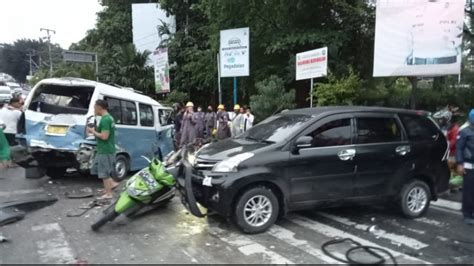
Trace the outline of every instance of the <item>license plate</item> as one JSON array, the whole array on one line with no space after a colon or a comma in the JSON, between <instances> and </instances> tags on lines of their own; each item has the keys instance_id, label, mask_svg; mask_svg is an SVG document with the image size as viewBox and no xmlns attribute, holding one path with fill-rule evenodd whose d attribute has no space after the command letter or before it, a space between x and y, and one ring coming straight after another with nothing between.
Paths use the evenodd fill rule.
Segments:
<instances>
[{"instance_id":1,"label":"license plate","mask_svg":"<svg viewBox=\"0 0 474 266\"><path fill-rule=\"evenodd\" d=\"M69 128L68 126L47 126L46 133L52 135L66 135L67 132Z\"/></svg>"}]
</instances>

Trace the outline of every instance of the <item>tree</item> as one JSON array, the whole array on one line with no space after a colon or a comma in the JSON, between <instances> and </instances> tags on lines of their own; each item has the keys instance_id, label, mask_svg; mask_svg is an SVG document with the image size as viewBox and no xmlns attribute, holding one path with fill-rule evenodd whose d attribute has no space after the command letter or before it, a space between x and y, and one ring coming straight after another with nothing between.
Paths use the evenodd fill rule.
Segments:
<instances>
[{"instance_id":1,"label":"tree","mask_svg":"<svg viewBox=\"0 0 474 266\"><path fill-rule=\"evenodd\" d=\"M330 73L328 76L328 83L316 83L312 94L314 98L313 100L316 101L318 106L337 105L353 105L359 96L359 92L362 86L362 81L351 67L348 74L338 79L334 74Z\"/></svg>"},{"instance_id":2,"label":"tree","mask_svg":"<svg viewBox=\"0 0 474 266\"><path fill-rule=\"evenodd\" d=\"M250 97L250 104L252 111L255 115L257 120L262 120L267 117L286 109L291 109L295 107L295 91L291 90L288 92L285 91L285 85L283 79L275 75L273 75L268 78L256 84L257 94Z\"/></svg>"},{"instance_id":3,"label":"tree","mask_svg":"<svg viewBox=\"0 0 474 266\"><path fill-rule=\"evenodd\" d=\"M34 71L42 67L49 67L49 52L47 43L41 40L25 39L20 39L11 44L4 44L0 45L0 72L4 72L13 76L18 82L26 82L26 76L29 75L30 69L30 63L28 54L32 54L32 67ZM60 46L56 44L52 44L52 54L53 64L56 65L62 62L62 50Z\"/></svg>"}]
</instances>

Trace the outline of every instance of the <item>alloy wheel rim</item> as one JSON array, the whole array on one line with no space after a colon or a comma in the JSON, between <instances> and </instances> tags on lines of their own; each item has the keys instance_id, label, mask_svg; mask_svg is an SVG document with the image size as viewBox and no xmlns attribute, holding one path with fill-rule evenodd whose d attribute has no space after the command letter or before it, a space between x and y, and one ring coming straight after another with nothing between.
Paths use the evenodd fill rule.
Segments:
<instances>
[{"instance_id":1,"label":"alloy wheel rim","mask_svg":"<svg viewBox=\"0 0 474 266\"><path fill-rule=\"evenodd\" d=\"M424 210L427 204L427 194L425 190L420 187L414 187L409 191L408 195L407 204L410 211L414 213L419 213Z\"/></svg>"},{"instance_id":2,"label":"alloy wheel rim","mask_svg":"<svg viewBox=\"0 0 474 266\"><path fill-rule=\"evenodd\" d=\"M245 221L250 225L254 227L259 227L267 223L270 219L272 215L272 205L269 199L262 195L257 195L248 200L244 206L244 210L243 212Z\"/></svg>"}]
</instances>

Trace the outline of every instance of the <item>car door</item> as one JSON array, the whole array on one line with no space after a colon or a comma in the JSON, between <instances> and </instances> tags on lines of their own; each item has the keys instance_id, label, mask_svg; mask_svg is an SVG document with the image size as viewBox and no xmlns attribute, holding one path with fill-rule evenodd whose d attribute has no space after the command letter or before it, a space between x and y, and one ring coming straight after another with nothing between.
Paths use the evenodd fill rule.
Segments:
<instances>
[{"instance_id":1,"label":"car door","mask_svg":"<svg viewBox=\"0 0 474 266\"><path fill-rule=\"evenodd\" d=\"M407 172L411 170L411 165L407 162L406 158L410 156L412 148L404 135L400 122L395 114L371 114L364 113L355 115L356 132L355 137L355 147L357 155L355 161L357 168L357 174L355 180L355 196L360 197L367 197L387 194L390 189L400 176L405 176Z\"/></svg>"},{"instance_id":2,"label":"car door","mask_svg":"<svg viewBox=\"0 0 474 266\"><path fill-rule=\"evenodd\" d=\"M156 130L158 143L161 152L163 156L165 156L175 149L173 141L174 135L174 123L172 119L172 114L173 110L170 108L162 107L157 108L159 121L155 124L156 126Z\"/></svg>"},{"instance_id":3,"label":"car door","mask_svg":"<svg viewBox=\"0 0 474 266\"><path fill-rule=\"evenodd\" d=\"M352 115L349 114L345 115L337 115L328 117L317 122L312 126L303 132L299 137L304 136L311 136L313 139L310 147L300 149L291 153L287 170L288 180L290 180L291 192L291 201L294 203L311 202L323 200L333 200L351 197L353 193L353 180L355 176L355 165L353 160L356 155L354 147L352 144Z\"/></svg>"}]
</instances>

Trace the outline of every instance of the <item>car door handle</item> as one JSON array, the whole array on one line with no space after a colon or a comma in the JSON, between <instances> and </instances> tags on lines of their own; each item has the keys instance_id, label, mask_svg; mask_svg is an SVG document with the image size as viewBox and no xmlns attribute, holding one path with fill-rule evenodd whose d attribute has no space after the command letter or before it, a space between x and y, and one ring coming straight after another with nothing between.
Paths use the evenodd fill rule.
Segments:
<instances>
[{"instance_id":1,"label":"car door handle","mask_svg":"<svg viewBox=\"0 0 474 266\"><path fill-rule=\"evenodd\" d=\"M396 147L395 151L398 155L403 156L404 156L411 152L411 147L407 145L402 145L404 146L400 146Z\"/></svg>"},{"instance_id":2,"label":"car door handle","mask_svg":"<svg viewBox=\"0 0 474 266\"><path fill-rule=\"evenodd\" d=\"M343 150L339 152L338 151L338 156L340 160L345 161L353 160L356 154L356 150L354 149L346 149L348 150Z\"/></svg>"}]
</instances>

